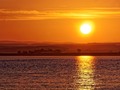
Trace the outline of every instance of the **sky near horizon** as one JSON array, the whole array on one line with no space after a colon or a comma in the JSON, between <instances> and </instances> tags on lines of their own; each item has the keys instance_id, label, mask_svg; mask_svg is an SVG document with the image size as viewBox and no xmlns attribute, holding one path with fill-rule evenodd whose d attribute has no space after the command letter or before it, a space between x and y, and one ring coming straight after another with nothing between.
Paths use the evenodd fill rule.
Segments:
<instances>
[{"instance_id":1,"label":"sky near horizon","mask_svg":"<svg viewBox=\"0 0 120 90\"><path fill-rule=\"evenodd\" d=\"M47 42L72 42L77 43L104 42L120 42L120 0L0 0L0 40L5 40L24 41L28 41ZM93 32L89 35L85 36L81 34L79 28L82 22L84 22L85 21L89 21L94 23L94 28Z\"/></svg>"}]
</instances>

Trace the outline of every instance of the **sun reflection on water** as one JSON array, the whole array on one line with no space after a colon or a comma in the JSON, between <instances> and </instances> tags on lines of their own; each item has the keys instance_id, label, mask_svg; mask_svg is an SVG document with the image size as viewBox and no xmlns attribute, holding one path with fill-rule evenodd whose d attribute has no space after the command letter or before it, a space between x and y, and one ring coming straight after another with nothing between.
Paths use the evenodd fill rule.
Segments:
<instances>
[{"instance_id":1,"label":"sun reflection on water","mask_svg":"<svg viewBox=\"0 0 120 90\"><path fill-rule=\"evenodd\" d=\"M94 78L94 57L92 56L79 56L77 57L78 63L77 61L78 69L78 74L80 78L77 82L81 85L79 85L79 90L94 90L95 83Z\"/></svg>"}]
</instances>

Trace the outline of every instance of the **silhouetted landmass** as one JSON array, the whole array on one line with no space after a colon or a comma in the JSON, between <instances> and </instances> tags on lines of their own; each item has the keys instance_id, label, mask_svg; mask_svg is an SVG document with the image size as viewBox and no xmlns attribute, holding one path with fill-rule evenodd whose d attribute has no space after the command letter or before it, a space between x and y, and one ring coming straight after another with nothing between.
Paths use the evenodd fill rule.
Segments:
<instances>
[{"instance_id":1,"label":"silhouetted landmass","mask_svg":"<svg viewBox=\"0 0 120 90\"><path fill-rule=\"evenodd\" d=\"M34 43L28 42L30 43L26 42L28 43L22 42L23 43L19 42L11 42L3 41L1 42L0 43L0 56L11 56L15 55L20 56L75 56L86 55L103 56L107 56L105 55L110 56L108 55L116 56L120 56L120 43L97 43L81 44L75 44L71 43L63 44L47 43Z\"/></svg>"},{"instance_id":2,"label":"silhouetted landmass","mask_svg":"<svg viewBox=\"0 0 120 90\"><path fill-rule=\"evenodd\" d=\"M41 53L37 54L35 53L31 54L27 53L20 53L22 54L16 53L0 53L0 56L120 56L120 53Z\"/></svg>"}]
</instances>

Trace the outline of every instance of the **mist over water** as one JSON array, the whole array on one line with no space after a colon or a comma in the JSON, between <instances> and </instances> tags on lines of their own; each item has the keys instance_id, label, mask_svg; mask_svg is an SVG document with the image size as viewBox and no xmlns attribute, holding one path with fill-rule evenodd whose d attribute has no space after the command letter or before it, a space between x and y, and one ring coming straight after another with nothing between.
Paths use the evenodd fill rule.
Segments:
<instances>
[{"instance_id":1,"label":"mist over water","mask_svg":"<svg viewBox=\"0 0 120 90\"><path fill-rule=\"evenodd\" d=\"M19 57L13 56L15 57L0 57L0 90L26 90L119 90L120 88L120 57L118 56L105 56L107 57L102 56L98 57L99 56L88 56L68 57L70 56L58 57L55 56L51 57L25 57Z\"/></svg>"}]
</instances>

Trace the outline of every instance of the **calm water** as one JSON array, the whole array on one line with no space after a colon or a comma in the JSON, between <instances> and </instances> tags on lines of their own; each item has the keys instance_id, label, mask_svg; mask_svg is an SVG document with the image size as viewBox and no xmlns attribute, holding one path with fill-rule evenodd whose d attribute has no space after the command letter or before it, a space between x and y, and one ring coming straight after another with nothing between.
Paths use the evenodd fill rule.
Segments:
<instances>
[{"instance_id":1,"label":"calm water","mask_svg":"<svg viewBox=\"0 0 120 90\"><path fill-rule=\"evenodd\" d=\"M120 57L118 56L105 56L107 57L102 56L98 57L90 56L67 57L63 56L65 57L0 57L0 90L120 90Z\"/></svg>"}]
</instances>

